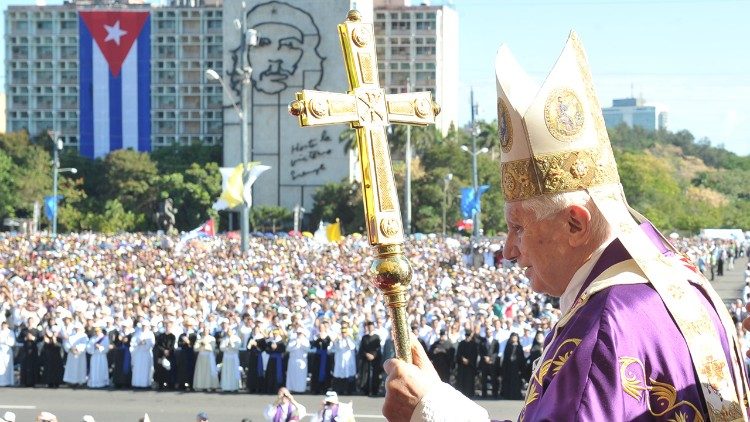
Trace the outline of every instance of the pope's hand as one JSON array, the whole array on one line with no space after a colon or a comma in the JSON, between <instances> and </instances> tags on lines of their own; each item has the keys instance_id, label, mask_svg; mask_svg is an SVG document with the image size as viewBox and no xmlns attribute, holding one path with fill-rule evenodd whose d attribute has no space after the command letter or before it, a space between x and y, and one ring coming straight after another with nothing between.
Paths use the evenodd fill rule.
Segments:
<instances>
[{"instance_id":1,"label":"pope's hand","mask_svg":"<svg viewBox=\"0 0 750 422\"><path fill-rule=\"evenodd\" d=\"M442 382L417 338L412 333L410 341L413 365L397 359L389 359L384 364L384 370L388 375L386 381L386 394L382 412L389 422L409 421L414 410L428 390Z\"/></svg>"}]
</instances>

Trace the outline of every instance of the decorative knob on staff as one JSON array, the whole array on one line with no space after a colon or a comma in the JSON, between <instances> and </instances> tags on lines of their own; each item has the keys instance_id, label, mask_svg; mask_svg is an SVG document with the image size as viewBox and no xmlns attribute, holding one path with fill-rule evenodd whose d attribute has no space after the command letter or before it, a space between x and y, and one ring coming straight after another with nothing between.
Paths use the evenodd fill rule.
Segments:
<instances>
[{"instance_id":1,"label":"decorative knob on staff","mask_svg":"<svg viewBox=\"0 0 750 422\"><path fill-rule=\"evenodd\" d=\"M376 248L376 258L369 269L373 277L372 284L384 294L392 322L392 332L396 355L400 359L411 362L406 306L408 300L407 293L412 274L411 268L402 250L404 236L397 192L392 170L386 132L386 127L391 123L422 125L432 124L440 109L438 105L432 101L430 92L403 93L386 95L384 89L379 86L377 61L372 23L362 22L360 12L353 10L348 13L347 20L338 27L350 88L347 93L339 93L304 90L296 94L296 100L289 104L289 112L298 118L301 126L315 126L348 122L356 131L366 221L369 243Z\"/></svg>"}]
</instances>

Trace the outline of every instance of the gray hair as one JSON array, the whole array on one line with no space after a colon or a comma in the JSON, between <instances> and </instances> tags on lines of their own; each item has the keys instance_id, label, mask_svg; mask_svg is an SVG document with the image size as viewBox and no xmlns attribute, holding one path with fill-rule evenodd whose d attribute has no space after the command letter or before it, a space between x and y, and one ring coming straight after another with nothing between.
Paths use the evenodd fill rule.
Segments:
<instances>
[{"instance_id":1,"label":"gray hair","mask_svg":"<svg viewBox=\"0 0 750 422\"><path fill-rule=\"evenodd\" d=\"M603 212L596 206L588 191L577 191L558 193L550 195L539 196L522 201L521 204L524 210L531 212L535 217L537 221L545 220L566 208L572 205L577 205L585 208L591 213L591 228L594 239L604 241L612 236L612 227L605 217Z\"/></svg>"}]
</instances>

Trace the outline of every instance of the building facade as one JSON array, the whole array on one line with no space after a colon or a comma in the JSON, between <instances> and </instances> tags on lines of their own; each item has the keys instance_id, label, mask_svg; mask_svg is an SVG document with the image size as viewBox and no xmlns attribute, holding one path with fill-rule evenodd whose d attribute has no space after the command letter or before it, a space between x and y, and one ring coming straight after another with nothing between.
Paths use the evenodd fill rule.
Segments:
<instances>
[{"instance_id":1,"label":"building facade","mask_svg":"<svg viewBox=\"0 0 750 422\"><path fill-rule=\"evenodd\" d=\"M6 81L5 90L7 98L6 118L8 131L27 130L32 136L51 130L58 132L66 147L80 148L81 127L79 11L113 10L150 11L150 80L150 143L152 148L177 143L186 144L194 142L209 144L221 143L222 137L222 87L206 83L205 68L212 67L220 72L222 68L222 3L216 0L175 0L164 6L152 7L139 0L132 0L124 5L114 6L111 1L80 0L62 5L48 6L9 6L5 14Z\"/></svg>"},{"instance_id":2,"label":"building facade","mask_svg":"<svg viewBox=\"0 0 750 422\"><path fill-rule=\"evenodd\" d=\"M436 120L436 126L445 135L452 124L457 128L458 108L459 69L458 40L458 13L450 6L432 6L427 2L412 6L406 0L375 0L374 5L374 18L378 60L381 84L386 87L389 93L412 91L431 91L436 102L441 105L441 111Z\"/></svg>"},{"instance_id":3,"label":"building facade","mask_svg":"<svg viewBox=\"0 0 750 422\"><path fill-rule=\"evenodd\" d=\"M625 124L630 127L639 127L651 131L662 129L666 129L668 116L667 111L657 106L644 104L643 98L632 98L614 99L611 107L602 108L605 123L608 128L612 128L621 124Z\"/></svg>"}]
</instances>

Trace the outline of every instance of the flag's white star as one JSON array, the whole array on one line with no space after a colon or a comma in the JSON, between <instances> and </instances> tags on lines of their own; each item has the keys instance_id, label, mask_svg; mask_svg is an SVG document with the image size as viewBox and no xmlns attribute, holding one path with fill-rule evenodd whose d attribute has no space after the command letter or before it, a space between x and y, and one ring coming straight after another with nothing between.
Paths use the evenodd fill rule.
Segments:
<instances>
[{"instance_id":1,"label":"flag's white star","mask_svg":"<svg viewBox=\"0 0 750 422\"><path fill-rule=\"evenodd\" d=\"M120 45L120 38L128 33L120 28L120 22L118 19L113 26L104 25L106 32L107 30L107 35L104 41L106 42L113 40L118 45Z\"/></svg>"}]
</instances>

